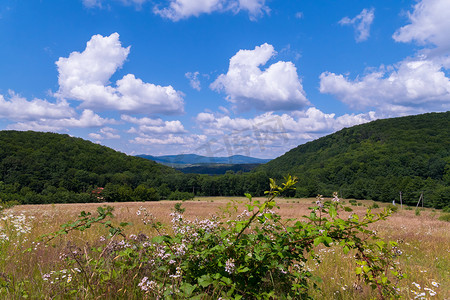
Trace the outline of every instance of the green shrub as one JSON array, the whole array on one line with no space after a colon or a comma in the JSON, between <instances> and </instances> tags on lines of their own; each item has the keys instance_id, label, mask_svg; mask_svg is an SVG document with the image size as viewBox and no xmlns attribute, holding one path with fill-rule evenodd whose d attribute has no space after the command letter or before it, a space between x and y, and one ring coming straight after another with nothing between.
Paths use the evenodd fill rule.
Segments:
<instances>
[{"instance_id":1,"label":"green shrub","mask_svg":"<svg viewBox=\"0 0 450 300\"><path fill-rule=\"evenodd\" d=\"M7 209L17 205L20 205L20 202L15 200L9 200L11 201L6 201L4 202L0 201L0 212L3 209Z\"/></svg>"},{"instance_id":2,"label":"green shrub","mask_svg":"<svg viewBox=\"0 0 450 300\"><path fill-rule=\"evenodd\" d=\"M449 222L450 222L450 214L446 213L448 214L443 214L440 216L439 216L438 220Z\"/></svg>"},{"instance_id":3,"label":"green shrub","mask_svg":"<svg viewBox=\"0 0 450 300\"><path fill-rule=\"evenodd\" d=\"M377 203L373 203L371 207L373 209L379 208L379 205Z\"/></svg>"},{"instance_id":4,"label":"green shrub","mask_svg":"<svg viewBox=\"0 0 450 300\"><path fill-rule=\"evenodd\" d=\"M168 198L170 200L190 200L194 198L194 194L193 193L185 192L181 192L177 190L177 191L171 193Z\"/></svg>"},{"instance_id":5,"label":"green shrub","mask_svg":"<svg viewBox=\"0 0 450 300\"><path fill-rule=\"evenodd\" d=\"M397 212L398 210L398 206L391 204L389 204L387 208L393 212Z\"/></svg>"}]
</instances>

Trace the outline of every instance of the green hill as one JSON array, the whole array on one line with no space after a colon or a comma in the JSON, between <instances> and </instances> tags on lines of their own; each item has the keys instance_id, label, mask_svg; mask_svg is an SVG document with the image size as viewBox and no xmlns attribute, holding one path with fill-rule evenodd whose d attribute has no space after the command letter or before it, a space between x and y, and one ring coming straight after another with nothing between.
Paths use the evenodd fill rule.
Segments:
<instances>
[{"instance_id":1,"label":"green hill","mask_svg":"<svg viewBox=\"0 0 450 300\"><path fill-rule=\"evenodd\" d=\"M339 191L342 196L347 198L370 199L385 201L399 200L399 192L402 191L404 203L415 205L418 201L420 194L424 192L425 205L438 208L450 205L450 112L446 112L379 120L345 129L299 146L257 169L268 172L270 176L279 177L288 173L300 177L296 196L313 196L318 193L331 194L334 190Z\"/></svg>"},{"instance_id":2,"label":"green hill","mask_svg":"<svg viewBox=\"0 0 450 300\"><path fill-rule=\"evenodd\" d=\"M107 147L67 135L40 132L0 131L0 200L18 200L23 203L70 202L84 202L93 200L91 191L97 187L105 187L105 195L111 200L118 200L121 192L125 197L122 201L130 200L135 189L140 185L141 192L149 192L143 188L157 187L163 177L169 174L179 173L170 168L145 159L131 156L115 151Z\"/></svg>"}]
</instances>

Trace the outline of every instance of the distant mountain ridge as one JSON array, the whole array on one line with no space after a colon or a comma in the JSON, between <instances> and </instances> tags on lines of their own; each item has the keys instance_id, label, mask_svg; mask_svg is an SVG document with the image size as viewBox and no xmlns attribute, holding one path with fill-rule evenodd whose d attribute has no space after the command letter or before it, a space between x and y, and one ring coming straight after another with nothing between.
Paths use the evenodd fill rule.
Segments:
<instances>
[{"instance_id":1,"label":"distant mountain ridge","mask_svg":"<svg viewBox=\"0 0 450 300\"><path fill-rule=\"evenodd\" d=\"M142 154L137 156L139 157L155 161L155 162L170 166L191 165L218 164L226 164L230 165L235 164L263 164L268 162L272 159L263 159L240 155L235 155L227 157L210 157L193 154L166 155L164 156L155 156Z\"/></svg>"}]
</instances>

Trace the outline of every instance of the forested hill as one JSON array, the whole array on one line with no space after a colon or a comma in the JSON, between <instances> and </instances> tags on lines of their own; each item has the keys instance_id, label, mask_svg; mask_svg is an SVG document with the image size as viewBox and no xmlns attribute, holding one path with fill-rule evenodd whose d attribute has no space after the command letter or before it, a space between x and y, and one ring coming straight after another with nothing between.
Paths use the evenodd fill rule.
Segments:
<instances>
[{"instance_id":1,"label":"forested hill","mask_svg":"<svg viewBox=\"0 0 450 300\"><path fill-rule=\"evenodd\" d=\"M152 187L159 182L161 177L178 172L170 168L145 159L126 155L109 148L82 139L54 133L7 131L0 131L0 200L16 200L21 199L25 203L60 202L72 202L89 201L89 199L79 199L80 195L74 196L73 194L88 193L97 187L104 187L109 184L114 184L134 188L143 182Z\"/></svg>"},{"instance_id":2,"label":"forested hill","mask_svg":"<svg viewBox=\"0 0 450 300\"><path fill-rule=\"evenodd\" d=\"M318 193L329 194L334 190L339 191L344 197L388 201L399 200L399 191L403 192L403 200L410 204L416 204L422 191L424 192L425 204L429 206L441 207L450 205L450 112L444 113L433 113L389 119L383 119L345 129L294 148L282 156L257 168L261 171L267 171L270 176L279 177L288 173L299 177L300 181L297 190L297 196L312 196Z\"/></svg>"}]
</instances>

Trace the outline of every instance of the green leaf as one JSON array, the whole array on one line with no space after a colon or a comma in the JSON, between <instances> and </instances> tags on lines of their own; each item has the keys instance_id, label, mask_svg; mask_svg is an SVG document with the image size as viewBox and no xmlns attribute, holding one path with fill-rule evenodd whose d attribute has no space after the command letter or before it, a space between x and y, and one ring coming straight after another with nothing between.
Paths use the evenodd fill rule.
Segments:
<instances>
[{"instance_id":1,"label":"green leaf","mask_svg":"<svg viewBox=\"0 0 450 300\"><path fill-rule=\"evenodd\" d=\"M250 268L246 267L239 267L237 270L238 273L244 273L250 271Z\"/></svg>"},{"instance_id":2,"label":"green leaf","mask_svg":"<svg viewBox=\"0 0 450 300\"><path fill-rule=\"evenodd\" d=\"M379 250L382 250L386 244L384 241L379 240L379 241L376 242L377 246L381 249Z\"/></svg>"},{"instance_id":3,"label":"green leaf","mask_svg":"<svg viewBox=\"0 0 450 300\"><path fill-rule=\"evenodd\" d=\"M203 275L197 279L199 285L205 288L206 287L213 283L214 281L210 276L209 274L205 274L207 275Z\"/></svg>"},{"instance_id":4,"label":"green leaf","mask_svg":"<svg viewBox=\"0 0 450 300\"><path fill-rule=\"evenodd\" d=\"M192 285L186 282L183 282L180 287L180 288L183 292L185 294L183 295L188 297L191 296L196 287L196 285Z\"/></svg>"},{"instance_id":5,"label":"green leaf","mask_svg":"<svg viewBox=\"0 0 450 300\"><path fill-rule=\"evenodd\" d=\"M320 236L314 239L314 246L316 246L323 242L323 238L324 237Z\"/></svg>"},{"instance_id":6,"label":"green leaf","mask_svg":"<svg viewBox=\"0 0 450 300\"><path fill-rule=\"evenodd\" d=\"M232 280L230 278L226 277L222 277L221 280L222 281L227 284L230 285L232 284Z\"/></svg>"},{"instance_id":7,"label":"green leaf","mask_svg":"<svg viewBox=\"0 0 450 300\"><path fill-rule=\"evenodd\" d=\"M344 254L347 254L350 250L350 249L347 245L345 246L344 246L343 250Z\"/></svg>"},{"instance_id":8,"label":"green leaf","mask_svg":"<svg viewBox=\"0 0 450 300\"><path fill-rule=\"evenodd\" d=\"M332 219L333 217L333 219L336 218L337 214L337 211L336 210L332 205L329 209L329 213Z\"/></svg>"}]
</instances>

